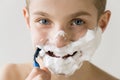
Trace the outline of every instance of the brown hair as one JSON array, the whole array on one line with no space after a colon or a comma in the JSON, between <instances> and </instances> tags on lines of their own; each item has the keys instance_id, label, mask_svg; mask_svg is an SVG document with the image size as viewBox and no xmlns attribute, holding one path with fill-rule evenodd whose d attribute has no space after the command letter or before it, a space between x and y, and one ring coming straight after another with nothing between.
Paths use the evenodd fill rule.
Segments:
<instances>
[{"instance_id":1,"label":"brown hair","mask_svg":"<svg viewBox=\"0 0 120 80\"><path fill-rule=\"evenodd\" d=\"M98 16L99 16L105 11L106 5L107 0L94 0L94 4L98 11Z\"/></svg>"},{"instance_id":2,"label":"brown hair","mask_svg":"<svg viewBox=\"0 0 120 80\"><path fill-rule=\"evenodd\" d=\"M27 10L29 8L30 0L26 0L26 4Z\"/></svg>"},{"instance_id":3,"label":"brown hair","mask_svg":"<svg viewBox=\"0 0 120 80\"><path fill-rule=\"evenodd\" d=\"M106 7L106 1L108 0L93 0L96 8L97 8L98 12L98 16L100 16L104 11ZM29 8L30 0L26 0L26 7Z\"/></svg>"}]
</instances>

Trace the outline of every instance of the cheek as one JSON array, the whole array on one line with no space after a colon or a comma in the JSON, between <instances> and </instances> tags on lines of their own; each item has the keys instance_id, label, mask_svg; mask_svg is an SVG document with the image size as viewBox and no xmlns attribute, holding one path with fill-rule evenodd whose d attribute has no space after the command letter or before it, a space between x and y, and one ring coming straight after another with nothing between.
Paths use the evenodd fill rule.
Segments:
<instances>
[{"instance_id":1,"label":"cheek","mask_svg":"<svg viewBox=\"0 0 120 80\"><path fill-rule=\"evenodd\" d=\"M34 46L38 45L42 45L46 44L47 40L47 38L48 34L46 32L34 30L33 32L33 30L31 31L32 41Z\"/></svg>"},{"instance_id":2,"label":"cheek","mask_svg":"<svg viewBox=\"0 0 120 80\"><path fill-rule=\"evenodd\" d=\"M72 37L74 40L75 41L83 37L83 35L84 37L88 29L87 28L83 28L81 29L75 29L73 32L73 36L75 37Z\"/></svg>"}]
</instances>

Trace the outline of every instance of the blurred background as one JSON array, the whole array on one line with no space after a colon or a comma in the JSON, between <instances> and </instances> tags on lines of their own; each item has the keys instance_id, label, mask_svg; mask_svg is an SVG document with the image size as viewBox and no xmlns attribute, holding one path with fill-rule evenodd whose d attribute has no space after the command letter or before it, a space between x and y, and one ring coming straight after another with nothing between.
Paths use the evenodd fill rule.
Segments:
<instances>
[{"instance_id":1,"label":"blurred background","mask_svg":"<svg viewBox=\"0 0 120 80\"><path fill-rule=\"evenodd\" d=\"M32 44L31 38L29 30L26 26L22 13L22 10L25 5L25 1L21 0L0 0L1 1L0 4L0 67L8 63L19 63L32 62L32 58L34 53L33 49ZM107 7L108 10L109 8L112 12L112 14L111 19L107 28L103 35L103 38L100 46L94 55L91 62L107 72L119 78L120 78L120 40L120 4L119 6L120 0L108 0Z\"/></svg>"}]
</instances>

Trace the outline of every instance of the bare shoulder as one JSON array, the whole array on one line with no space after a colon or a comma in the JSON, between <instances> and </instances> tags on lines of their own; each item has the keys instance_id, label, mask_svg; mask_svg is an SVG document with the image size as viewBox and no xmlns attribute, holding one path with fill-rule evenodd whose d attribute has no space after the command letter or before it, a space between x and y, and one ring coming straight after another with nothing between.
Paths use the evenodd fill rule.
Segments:
<instances>
[{"instance_id":1,"label":"bare shoulder","mask_svg":"<svg viewBox=\"0 0 120 80\"><path fill-rule=\"evenodd\" d=\"M17 69L17 65L15 64L8 64L6 65L1 68L1 72L0 76L1 80L15 80L14 77L15 79L14 75L15 76L18 74Z\"/></svg>"},{"instance_id":2,"label":"bare shoulder","mask_svg":"<svg viewBox=\"0 0 120 80\"><path fill-rule=\"evenodd\" d=\"M91 66L93 70L94 75L94 77L95 75L97 80L101 79L99 80L120 80L120 79L117 78L106 72L95 66L94 64L90 63ZM100 79L98 79L98 78L99 78Z\"/></svg>"},{"instance_id":3,"label":"bare shoulder","mask_svg":"<svg viewBox=\"0 0 120 80\"><path fill-rule=\"evenodd\" d=\"M28 74L31 70L31 68L32 68L30 64L26 63L28 64L8 64L2 67L0 73L0 80L24 80L24 79Z\"/></svg>"}]
</instances>

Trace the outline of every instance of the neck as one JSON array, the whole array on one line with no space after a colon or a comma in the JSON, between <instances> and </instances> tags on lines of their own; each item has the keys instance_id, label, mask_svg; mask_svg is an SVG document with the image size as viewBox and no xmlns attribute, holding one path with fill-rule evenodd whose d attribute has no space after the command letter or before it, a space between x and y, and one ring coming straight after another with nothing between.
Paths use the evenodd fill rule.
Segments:
<instances>
[{"instance_id":1,"label":"neck","mask_svg":"<svg viewBox=\"0 0 120 80\"><path fill-rule=\"evenodd\" d=\"M92 72L91 66L92 64L86 61L85 61L80 69L79 69L72 75L71 76L59 75L52 74L52 79L50 80L59 80L57 79L62 80L83 80L87 77L91 76L91 72Z\"/></svg>"}]
</instances>

